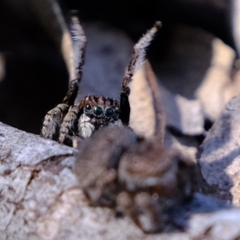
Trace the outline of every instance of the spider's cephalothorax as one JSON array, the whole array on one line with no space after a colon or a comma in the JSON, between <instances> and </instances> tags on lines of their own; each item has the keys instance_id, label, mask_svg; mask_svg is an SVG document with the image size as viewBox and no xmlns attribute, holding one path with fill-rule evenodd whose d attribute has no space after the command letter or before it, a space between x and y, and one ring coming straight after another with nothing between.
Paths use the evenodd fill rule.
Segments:
<instances>
[{"instance_id":1,"label":"spider's cephalothorax","mask_svg":"<svg viewBox=\"0 0 240 240\"><path fill-rule=\"evenodd\" d=\"M82 75L82 68L84 61L84 56L86 44L86 38L83 30L76 16L72 17L72 18L71 34L72 36L73 48L79 50L75 55L74 61L76 72L76 79L71 80L69 89L62 103L57 105L57 106L49 111L45 116L41 132L41 135L46 138L52 139L67 145L72 146L73 137L87 138L91 136L95 130L97 130L104 126L111 124L120 126L129 124L130 114L130 109L129 98L130 90L128 86L131 81L133 76L145 61L145 49L150 43L161 25L159 21L135 44L133 53L125 75L123 79L119 102L111 98L93 95L85 97L80 103L75 103Z\"/></svg>"},{"instance_id":2,"label":"spider's cephalothorax","mask_svg":"<svg viewBox=\"0 0 240 240\"><path fill-rule=\"evenodd\" d=\"M117 125L121 125L122 122L119 118L119 114L120 108L118 102L115 100L107 97L97 96L88 96L83 100L82 100L80 104L80 108L84 110L79 120L79 126L84 124L87 120L85 119L89 118L89 122L95 127L93 128L97 130L100 128L110 123ZM88 137L90 136L85 136Z\"/></svg>"},{"instance_id":3,"label":"spider's cephalothorax","mask_svg":"<svg viewBox=\"0 0 240 240\"><path fill-rule=\"evenodd\" d=\"M100 96L91 95L86 97L81 101L79 105L73 106L64 119L60 129L59 142L64 143L71 146L72 137L75 136L83 138L87 138L91 136L94 131L99 129L104 126L111 124L121 126L123 122L119 118L119 113L120 109L119 105L117 101L111 98Z\"/></svg>"}]
</instances>

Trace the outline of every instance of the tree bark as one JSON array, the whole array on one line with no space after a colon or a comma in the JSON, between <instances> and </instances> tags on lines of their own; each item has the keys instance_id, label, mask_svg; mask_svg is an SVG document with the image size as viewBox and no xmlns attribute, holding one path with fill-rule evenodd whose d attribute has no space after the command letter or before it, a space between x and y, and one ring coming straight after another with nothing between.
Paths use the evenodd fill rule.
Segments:
<instances>
[{"instance_id":1,"label":"tree bark","mask_svg":"<svg viewBox=\"0 0 240 240\"><path fill-rule=\"evenodd\" d=\"M77 150L59 144L53 141L44 139L38 136L21 131L1 123L0 126L0 157L1 161L0 170L0 189L1 194L0 211L0 239L160 239L207 239L235 239L240 236L240 230L239 226L240 218L240 210L228 207L217 200L199 194L195 194L193 201L185 210L183 207L178 216L184 216L187 220L187 226L184 232L175 232L159 234L144 234L129 218L125 216L117 218L114 211L108 208L94 207L89 206L88 202L79 186L78 180L73 170L76 159Z\"/></svg>"}]
</instances>

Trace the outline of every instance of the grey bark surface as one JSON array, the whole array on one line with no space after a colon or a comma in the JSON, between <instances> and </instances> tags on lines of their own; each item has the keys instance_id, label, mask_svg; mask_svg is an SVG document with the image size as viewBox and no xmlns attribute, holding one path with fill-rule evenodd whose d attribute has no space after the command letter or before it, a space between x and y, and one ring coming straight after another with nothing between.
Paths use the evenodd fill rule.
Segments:
<instances>
[{"instance_id":1,"label":"grey bark surface","mask_svg":"<svg viewBox=\"0 0 240 240\"><path fill-rule=\"evenodd\" d=\"M240 109L240 95L230 100L226 106L218 120L214 124L203 143L201 148L200 157L199 161L203 177L207 184L212 187L213 194L219 198L225 199L231 201L238 206L240 205L239 178L240 150L239 151L240 141L239 143L240 129L239 123L240 115L239 111Z\"/></svg>"}]
</instances>

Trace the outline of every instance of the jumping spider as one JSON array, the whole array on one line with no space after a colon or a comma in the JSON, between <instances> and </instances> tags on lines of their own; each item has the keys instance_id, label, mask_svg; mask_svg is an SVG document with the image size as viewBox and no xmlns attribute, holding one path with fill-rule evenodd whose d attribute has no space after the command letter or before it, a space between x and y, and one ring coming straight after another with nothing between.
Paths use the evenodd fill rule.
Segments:
<instances>
[{"instance_id":1,"label":"jumping spider","mask_svg":"<svg viewBox=\"0 0 240 240\"><path fill-rule=\"evenodd\" d=\"M112 124L119 126L129 124L130 112L130 107L129 98L130 90L128 86L131 81L133 76L145 61L145 50L150 44L153 38L161 25L161 22L156 22L154 26L135 44L133 53L125 75L123 79L120 97L120 102L114 99L108 97L92 95L86 97L79 103L74 103L77 96L82 76L82 68L84 63L84 59L86 44L86 37L76 15L72 20L71 32L72 40L77 46L80 58L78 66L76 67L77 75L77 79L72 80L68 91L62 103L59 104L54 108L48 111L44 119L41 134L45 138L52 139L67 145L72 146L72 141L74 137L87 138L91 136L95 130L97 130L104 126Z\"/></svg>"}]
</instances>

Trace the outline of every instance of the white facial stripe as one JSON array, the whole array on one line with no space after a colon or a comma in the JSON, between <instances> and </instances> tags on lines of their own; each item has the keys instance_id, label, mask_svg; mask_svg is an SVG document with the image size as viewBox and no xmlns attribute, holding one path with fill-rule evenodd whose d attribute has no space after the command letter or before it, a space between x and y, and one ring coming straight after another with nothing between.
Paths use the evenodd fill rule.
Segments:
<instances>
[{"instance_id":1,"label":"white facial stripe","mask_svg":"<svg viewBox=\"0 0 240 240\"><path fill-rule=\"evenodd\" d=\"M94 125L89 121L92 119L84 114L82 114L79 120L78 128L78 132L79 136L83 138L87 138L91 136L95 129Z\"/></svg>"}]
</instances>

